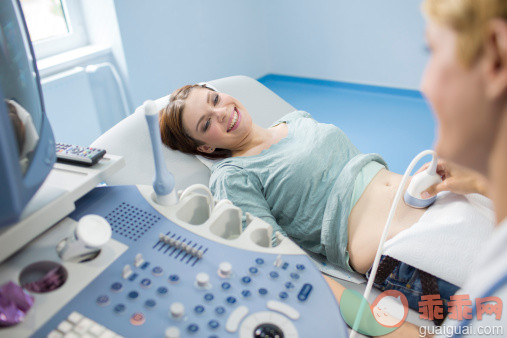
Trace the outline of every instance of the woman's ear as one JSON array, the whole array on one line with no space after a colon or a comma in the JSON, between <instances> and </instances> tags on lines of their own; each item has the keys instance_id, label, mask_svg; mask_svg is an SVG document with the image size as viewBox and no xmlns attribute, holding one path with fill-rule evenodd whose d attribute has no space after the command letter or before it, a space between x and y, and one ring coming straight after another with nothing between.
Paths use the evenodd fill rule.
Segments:
<instances>
[{"instance_id":1,"label":"woman's ear","mask_svg":"<svg viewBox=\"0 0 507 338\"><path fill-rule=\"evenodd\" d=\"M202 145L197 147L197 150L204 153L213 153L215 150L215 148L207 145Z\"/></svg>"},{"instance_id":2,"label":"woman's ear","mask_svg":"<svg viewBox=\"0 0 507 338\"><path fill-rule=\"evenodd\" d=\"M504 95L507 95L507 20L499 19L493 19L489 24L485 40L483 57L485 62L486 88L486 95L491 99L496 99Z\"/></svg>"}]
</instances>

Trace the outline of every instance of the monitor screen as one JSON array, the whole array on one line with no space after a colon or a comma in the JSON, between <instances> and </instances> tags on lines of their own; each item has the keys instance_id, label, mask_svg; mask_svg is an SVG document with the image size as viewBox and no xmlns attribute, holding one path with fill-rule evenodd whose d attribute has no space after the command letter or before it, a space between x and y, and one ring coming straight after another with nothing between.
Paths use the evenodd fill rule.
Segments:
<instances>
[{"instance_id":1,"label":"monitor screen","mask_svg":"<svg viewBox=\"0 0 507 338\"><path fill-rule=\"evenodd\" d=\"M39 76L35 60L33 49L20 5L18 0L1 0L0 5L0 158L0 226L8 225L17 221L27 203L40 186L51 169L55 160L55 147L53 134L45 114Z\"/></svg>"}]
</instances>

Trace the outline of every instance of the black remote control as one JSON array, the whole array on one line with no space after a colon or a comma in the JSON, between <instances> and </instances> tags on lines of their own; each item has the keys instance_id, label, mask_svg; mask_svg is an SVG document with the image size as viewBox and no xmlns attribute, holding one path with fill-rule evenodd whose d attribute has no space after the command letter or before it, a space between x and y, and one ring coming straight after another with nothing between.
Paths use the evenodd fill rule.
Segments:
<instances>
[{"instance_id":1,"label":"black remote control","mask_svg":"<svg viewBox=\"0 0 507 338\"><path fill-rule=\"evenodd\" d=\"M88 166L91 166L98 162L104 155L106 151L102 149L93 148L89 147L84 147L73 145L61 143L56 143L56 153L57 161L62 162L66 162L72 164L76 164Z\"/></svg>"}]
</instances>

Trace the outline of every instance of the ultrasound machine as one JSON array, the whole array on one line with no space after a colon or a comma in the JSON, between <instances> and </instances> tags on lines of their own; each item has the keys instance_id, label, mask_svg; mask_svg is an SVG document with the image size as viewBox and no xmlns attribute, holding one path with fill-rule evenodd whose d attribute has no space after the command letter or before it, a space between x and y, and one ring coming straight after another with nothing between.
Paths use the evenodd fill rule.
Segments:
<instances>
[{"instance_id":1,"label":"ultrasound machine","mask_svg":"<svg viewBox=\"0 0 507 338\"><path fill-rule=\"evenodd\" d=\"M215 201L206 186L206 176L185 169L186 162L198 160L173 156L170 161L164 160L164 151L153 118L161 101L149 103L122 123L135 123L146 137L138 142L130 157L115 152L114 142L124 142L118 138L107 147L107 139L97 140L108 152L97 164L88 167L55 162L55 142L49 121L46 117L35 57L19 2L15 0L3 0L0 4L0 163L0 337L334 337L347 336L347 330L332 292L307 255L288 238L279 235L277 247L271 245L272 227L247 213L247 227L242 231L242 211L227 201ZM153 170L142 170L142 165L157 169L155 183L131 184L124 177L153 177ZM139 161L135 156L143 156L151 161ZM114 131L108 137L119 137ZM171 175L173 169L182 174Z\"/></svg>"}]
</instances>

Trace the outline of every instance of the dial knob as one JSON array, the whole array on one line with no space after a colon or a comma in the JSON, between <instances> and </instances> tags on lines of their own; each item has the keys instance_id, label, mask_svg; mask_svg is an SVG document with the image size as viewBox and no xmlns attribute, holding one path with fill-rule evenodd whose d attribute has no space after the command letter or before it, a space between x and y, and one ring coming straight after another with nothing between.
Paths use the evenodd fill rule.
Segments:
<instances>
[{"instance_id":1,"label":"dial knob","mask_svg":"<svg viewBox=\"0 0 507 338\"><path fill-rule=\"evenodd\" d=\"M173 326L168 328L167 328L165 332L165 337L168 338L180 338L180 331L177 327Z\"/></svg>"},{"instance_id":2,"label":"dial knob","mask_svg":"<svg viewBox=\"0 0 507 338\"><path fill-rule=\"evenodd\" d=\"M198 287L203 288L207 288L209 285L209 276L207 273L201 272L196 275L196 282Z\"/></svg>"},{"instance_id":3,"label":"dial knob","mask_svg":"<svg viewBox=\"0 0 507 338\"><path fill-rule=\"evenodd\" d=\"M178 319L176 318L181 318L184 314L185 313L184 306L183 304L179 302L174 302L176 303L172 303L170 307L170 313L173 318Z\"/></svg>"},{"instance_id":4,"label":"dial knob","mask_svg":"<svg viewBox=\"0 0 507 338\"><path fill-rule=\"evenodd\" d=\"M219 264L218 273L221 277L225 278L230 277L230 276L232 272L232 265L228 262L223 262Z\"/></svg>"}]
</instances>

